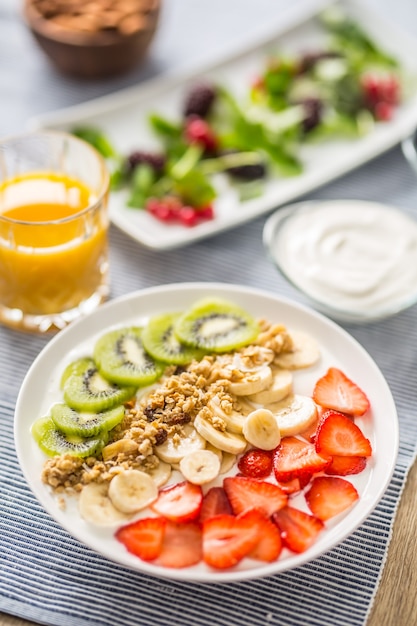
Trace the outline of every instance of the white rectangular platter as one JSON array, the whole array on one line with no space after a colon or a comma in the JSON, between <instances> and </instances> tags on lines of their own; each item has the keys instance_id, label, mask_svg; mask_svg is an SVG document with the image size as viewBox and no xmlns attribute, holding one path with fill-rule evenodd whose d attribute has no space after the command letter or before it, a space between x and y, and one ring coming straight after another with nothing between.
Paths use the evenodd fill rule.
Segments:
<instances>
[{"instance_id":1,"label":"white rectangular platter","mask_svg":"<svg viewBox=\"0 0 417 626\"><path fill-rule=\"evenodd\" d=\"M148 125L148 113L157 112L171 119L178 119L186 92L190 85L204 78L225 86L238 97L244 94L253 79L263 67L269 52L293 52L317 49L323 39L323 32L316 17L319 12L332 1L305 1L280 28L230 57L208 67L195 69L187 74L171 74L156 78L141 85L81 104L37 117L30 122L31 128L71 130L75 125L93 125L102 129L121 153L127 154L134 150L154 149L158 144ZM262 196L240 203L236 190L222 182L218 188L219 195L215 202L215 219L190 228L160 222L143 210L126 207L127 191L112 192L109 205L110 217L115 225L141 244L156 250L167 250L181 247L250 221L302 196L358 167L392 147L412 132L417 125L417 89L398 109L390 122L378 123L373 131L364 137L347 140L334 140L305 147L300 154L305 168L302 174L288 178L275 178L267 181ZM417 77L417 41L387 22L372 8L360 0L342 0L341 5L373 38L381 47L394 55L412 78Z\"/></svg>"}]
</instances>

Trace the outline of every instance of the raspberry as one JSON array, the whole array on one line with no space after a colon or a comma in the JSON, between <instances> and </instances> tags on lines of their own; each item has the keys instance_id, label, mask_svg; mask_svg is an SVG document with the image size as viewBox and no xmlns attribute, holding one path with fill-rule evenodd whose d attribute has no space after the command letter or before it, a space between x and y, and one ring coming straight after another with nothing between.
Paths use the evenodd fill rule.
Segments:
<instances>
[{"instance_id":1,"label":"raspberry","mask_svg":"<svg viewBox=\"0 0 417 626\"><path fill-rule=\"evenodd\" d=\"M393 105L387 102L381 101L375 105L374 110L375 118L380 121L390 121L392 118L394 110Z\"/></svg>"},{"instance_id":2,"label":"raspberry","mask_svg":"<svg viewBox=\"0 0 417 626\"><path fill-rule=\"evenodd\" d=\"M163 198L149 198L146 204L146 210L159 220L163 222L180 222L186 226L191 227L202 221L213 219L214 215L213 207L210 205L200 208L196 208L191 206L183 205L180 199L173 196L167 196Z\"/></svg>"},{"instance_id":3,"label":"raspberry","mask_svg":"<svg viewBox=\"0 0 417 626\"><path fill-rule=\"evenodd\" d=\"M213 86L206 84L201 84L193 87L189 93L184 106L184 117L188 117L194 115L203 118L207 117L216 98L216 92Z\"/></svg>"},{"instance_id":4,"label":"raspberry","mask_svg":"<svg viewBox=\"0 0 417 626\"><path fill-rule=\"evenodd\" d=\"M130 171L133 171L135 167L141 164L147 164L152 167L157 174L162 173L164 169L166 160L164 155L162 154L153 153L141 151L134 151L129 155L127 160Z\"/></svg>"},{"instance_id":5,"label":"raspberry","mask_svg":"<svg viewBox=\"0 0 417 626\"><path fill-rule=\"evenodd\" d=\"M189 117L185 126L185 135L187 142L191 144L195 143L200 145L208 152L214 152L217 147L217 139L209 125L206 121L199 117Z\"/></svg>"}]
</instances>

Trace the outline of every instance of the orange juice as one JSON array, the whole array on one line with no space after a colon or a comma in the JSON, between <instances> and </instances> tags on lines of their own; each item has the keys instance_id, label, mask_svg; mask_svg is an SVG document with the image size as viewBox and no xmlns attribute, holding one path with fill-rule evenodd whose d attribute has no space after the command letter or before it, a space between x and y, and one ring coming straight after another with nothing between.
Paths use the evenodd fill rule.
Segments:
<instances>
[{"instance_id":1,"label":"orange juice","mask_svg":"<svg viewBox=\"0 0 417 626\"><path fill-rule=\"evenodd\" d=\"M100 198L82 182L65 174L41 171L26 174L6 180L0 184L0 303L10 311L19 311L30 316L47 316L71 311L94 295L99 287L105 283L107 271L107 232L106 195Z\"/></svg>"}]
</instances>

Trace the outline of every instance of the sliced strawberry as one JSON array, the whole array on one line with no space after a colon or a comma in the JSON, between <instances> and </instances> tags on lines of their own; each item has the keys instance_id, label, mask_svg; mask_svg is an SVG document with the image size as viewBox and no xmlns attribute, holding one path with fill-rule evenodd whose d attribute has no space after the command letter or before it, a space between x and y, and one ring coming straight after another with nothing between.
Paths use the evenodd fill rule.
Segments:
<instances>
[{"instance_id":1,"label":"sliced strawberry","mask_svg":"<svg viewBox=\"0 0 417 626\"><path fill-rule=\"evenodd\" d=\"M339 369L333 367L328 369L327 373L317 381L313 393L313 398L316 403L324 407L345 413L355 416L363 415L369 409L370 405L368 398L362 390Z\"/></svg>"},{"instance_id":2,"label":"sliced strawberry","mask_svg":"<svg viewBox=\"0 0 417 626\"><path fill-rule=\"evenodd\" d=\"M166 527L162 545L162 550L157 562L164 567L175 568L182 568L191 566L196 564L202 559L202 533L200 525L195 522L190 522L178 524L168 521Z\"/></svg>"},{"instance_id":3,"label":"sliced strawberry","mask_svg":"<svg viewBox=\"0 0 417 626\"><path fill-rule=\"evenodd\" d=\"M276 525L262 513L258 509L253 509L241 515L238 519L244 519L251 524L257 527L258 541L256 547L247 555L251 558L267 562L274 562L279 556L282 549L282 542L280 533Z\"/></svg>"},{"instance_id":4,"label":"sliced strawberry","mask_svg":"<svg viewBox=\"0 0 417 626\"><path fill-rule=\"evenodd\" d=\"M331 459L320 455L316 450L313 444L303 441L294 437L284 437L274 453L274 470L275 476L278 482L282 482L290 481L295 478L313 474L324 469L329 463Z\"/></svg>"},{"instance_id":5,"label":"sliced strawberry","mask_svg":"<svg viewBox=\"0 0 417 626\"><path fill-rule=\"evenodd\" d=\"M239 518L231 515L220 515L207 520L203 523L203 560L212 567L219 569L224 569L234 566L253 550L254 550L259 541L258 528L257 524L254 524L252 519L243 517Z\"/></svg>"},{"instance_id":6,"label":"sliced strawberry","mask_svg":"<svg viewBox=\"0 0 417 626\"><path fill-rule=\"evenodd\" d=\"M355 487L345 479L333 476L319 476L314 478L311 486L305 495L307 503L312 513L320 519L325 521L344 511L352 505L359 497L358 493Z\"/></svg>"},{"instance_id":7,"label":"sliced strawberry","mask_svg":"<svg viewBox=\"0 0 417 626\"><path fill-rule=\"evenodd\" d=\"M367 458L358 456L336 456L336 455L332 457L332 460L325 470L325 474L332 475L336 475L343 476L348 475L357 474L361 472L365 469L367 462Z\"/></svg>"},{"instance_id":8,"label":"sliced strawberry","mask_svg":"<svg viewBox=\"0 0 417 626\"><path fill-rule=\"evenodd\" d=\"M280 530L283 545L292 551L297 553L301 553L308 549L314 542L321 531L324 527L324 523L318 518L297 509L288 506L273 514L272 519L277 525Z\"/></svg>"},{"instance_id":9,"label":"sliced strawberry","mask_svg":"<svg viewBox=\"0 0 417 626\"><path fill-rule=\"evenodd\" d=\"M277 481L278 486L286 493L290 495L291 494L296 493L300 491L305 488L310 481L312 476L313 475L307 473L303 475L295 478L289 481Z\"/></svg>"},{"instance_id":10,"label":"sliced strawberry","mask_svg":"<svg viewBox=\"0 0 417 626\"><path fill-rule=\"evenodd\" d=\"M372 450L370 442L364 435L358 426L348 417L335 411L327 411L322 417L318 427L315 439L315 446L318 453L333 456L362 456L366 457L371 456Z\"/></svg>"},{"instance_id":11,"label":"sliced strawberry","mask_svg":"<svg viewBox=\"0 0 417 626\"><path fill-rule=\"evenodd\" d=\"M280 487L271 483L247 477L233 476L224 479L224 488L231 504L234 513L238 515L254 508L258 509L268 516L285 506L287 502L287 496Z\"/></svg>"},{"instance_id":12,"label":"sliced strawberry","mask_svg":"<svg viewBox=\"0 0 417 626\"><path fill-rule=\"evenodd\" d=\"M144 518L119 528L115 534L116 539L123 543L128 551L145 561L151 561L157 558L161 554L164 535L167 522L164 518L157 517L153 518Z\"/></svg>"},{"instance_id":13,"label":"sliced strawberry","mask_svg":"<svg viewBox=\"0 0 417 626\"><path fill-rule=\"evenodd\" d=\"M167 488L160 490L158 499L150 506L156 513L172 521L179 523L196 519L199 515L202 504L203 496L202 491L200 486L184 481Z\"/></svg>"},{"instance_id":14,"label":"sliced strawberry","mask_svg":"<svg viewBox=\"0 0 417 626\"><path fill-rule=\"evenodd\" d=\"M320 418L320 413L318 410L318 414L316 419L311 425L301 432L297 434L303 438L310 442L314 442L314 440L318 424L319 424Z\"/></svg>"},{"instance_id":15,"label":"sliced strawberry","mask_svg":"<svg viewBox=\"0 0 417 626\"><path fill-rule=\"evenodd\" d=\"M238 463L238 468L243 475L254 478L265 478L271 474L273 465L272 456L272 452L258 449L251 449L242 455Z\"/></svg>"},{"instance_id":16,"label":"sliced strawberry","mask_svg":"<svg viewBox=\"0 0 417 626\"><path fill-rule=\"evenodd\" d=\"M204 495L199 519L201 523L217 515L232 514L232 508L228 499L226 493L222 487L213 487L208 490L208 492Z\"/></svg>"}]
</instances>

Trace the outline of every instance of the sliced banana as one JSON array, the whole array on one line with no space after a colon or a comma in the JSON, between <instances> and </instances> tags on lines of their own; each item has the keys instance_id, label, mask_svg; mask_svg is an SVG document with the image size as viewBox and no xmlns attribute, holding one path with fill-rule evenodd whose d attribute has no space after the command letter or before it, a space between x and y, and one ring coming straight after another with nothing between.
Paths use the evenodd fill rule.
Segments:
<instances>
[{"instance_id":1,"label":"sliced banana","mask_svg":"<svg viewBox=\"0 0 417 626\"><path fill-rule=\"evenodd\" d=\"M281 436L277 421L273 413L269 410L262 408L254 411L247 416L243 431L244 436L249 443L255 447L265 450L272 450L277 447L280 442Z\"/></svg>"},{"instance_id":2,"label":"sliced banana","mask_svg":"<svg viewBox=\"0 0 417 626\"><path fill-rule=\"evenodd\" d=\"M218 457L220 462L222 462L224 454L223 451L214 446L209 442L206 442L206 447L205 449L209 450L214 453Z\"/></svg>"},{"instance_id":3,"label":"sliced banana","mask_svg":"<svg viewBox=\"0 0 417 626\"><path fill-rule=\"evenodd\" d=\"M104 447L102 451L102 456L104 461L117 457L120 454L131 455L138 451L138 443L131 439L120 439L109 444Z\"/></svg>"},{"instance_id":4,"label":"sliced banana","mask_svg":"<svg viewBox=\"0 0 417 626\"><path fill-rule=\"evenodd\" d=\"M155 454L165 462L174 465L178 464L185 455L196 450L201 450L205 448L205 440L195 429L192 424L185 424L182 429L182 433L176 433L168 437L164 443L155 447Z\"/></svg>"},{"instance_id":5,"label":"sliced banana","mask_svg":"<svg viewBox=\"0 0 417 626\"><path fill-rule=\"evenodd\" d=\"M208 402L208 406L214 414L222 419L226 425L226 430L234 433L241 434L243 429L243 425L245 420L245 416L241 413L234 410L232 410L230 414L225 412L222 408L218 396L216 396Z\"/></svg>"},{"instance_id":6,"label":"sliced banana","mask_svg":"<svg viewBox=\"0 0 417 626\"><path fill-rule=\"evenodd\" d=\"M194 421L194 427L202 437L216 447L225 452L228 452L235 455L239 454L245 450L247 443L245 439L236 433L232 433L225 431L221 431L217 429L206 419L198 415Z\"/></svg>"},{"instance_id":7,"label":"sliced banana","mask_svg":"<svg viewBox=\"0 0 417 626\"><path fill-rule=\"evenodd\" d=\"M129 516L124 514L114 506L108 495L108 483L91 483L83 487L81 492L78 505L80 514L83 519L88 522L98 526L113 526L129 519Z\"/></svg>"},{"instance_id":8,"label":"sliced banana","mask_svg":"<svg viewBox=\"0 0 417 626\"><path fill-rule=\"evenodd\" d=\"M160 460L158 466L150 470L147 470L146 473L150 475L157 487L160 487L167 483L171 475L172 470L172 466L170 464Z\"/></svg>"},{"instance_id":9,"label":"sliced banana","mask_svg":"<svg viewBox=\"0 0 417 626\"><path fill-rule=\"evenodd\" d=\"M228 387L230 392L238 396L245 396L257 393L269 387L272 382L272 369L267 365L265 365L256 369L246 371L242 371L243 377L238 381L230 382Z\"/></svg>"},{"instance_id":10,"label":"sliced banana","mask_svg":"<svg viewBox=\"0 0 417 626\"><path fill-rule=\"evenodd\" d=\"M236 461L236 455L228 452L223 452L220 468L219 474L224 474L228 472L235 465Z\"/></svg>"},{"instance_id":11,"label":"sliced banana","mask_svg":"<svg viewBox=\"0 0 417 626\"><path fill-rule=\"evenodd\" d=\"M147 473L137 470L127 470L115 476L110 483L109 488L109 497L114 506L120 511L124 513L134 513L143 509L153 502L158 497L158 488L155 482Z\"/></svg>"},{"instance_id":12,"label":"sliced banana","mask_svg":"<svg viewBox=\"0 0 417 626\"><path fill-rule=\"evenodd\" d=\"M296 435L300 433L312 424L317 419L317 407L311 397L295 394L277 403L272 404L267 407L274 415L279 427L280 432L282 437Z\"/></svg>"},{"instance_id":13,"label":"sliced banana","mask_svg":"<svg viewBox=\"0 0 417 626\"><path fill-rule=\"evenodd\" d=\"M283 352L276 356L273 363L280 368L292 370L305 368L314 365L320 358L320 348L318 342L310 335L301 331L294 331L290 333L293 344L293 349L289 352Z\"/></svg>"},{"instance_id":14,"label":"sliced banana","mask_svg":"<svg viewBox=\"0 0 417 626\"><path fill-rule=\"evenodd\" d=\"M180 470L185 478L190 482L194 484L201 485L205 484L215 479L219 475L221 463L218 456L212 451L206 449L204 450L194 451L184 457L180 462Z\"/></svg>"},{"instance_id":15,"label":"sliced banana","mask_svg":"<svg viewBox=\"0 0 417 626\"><path fill-rule=\"evenodd\" d=\"M272 371L273 376L271 385L266 389L257 393L248 396L248 400L258 404L264 405L280 401L288 396L292 392L293 378L293 374L288 370L274 368Z\"/></svg>"}]
</instances>

